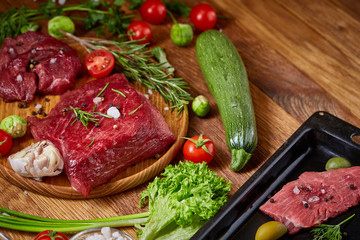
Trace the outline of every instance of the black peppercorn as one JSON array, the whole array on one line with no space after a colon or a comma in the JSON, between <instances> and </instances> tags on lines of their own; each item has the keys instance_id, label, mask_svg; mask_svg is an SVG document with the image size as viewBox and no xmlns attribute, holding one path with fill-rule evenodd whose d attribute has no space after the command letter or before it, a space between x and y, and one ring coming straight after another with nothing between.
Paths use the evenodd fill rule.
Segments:
<instances>
[{"instance_id":1,"label":"black peppercorn","mask_svg":"<svg viewBox=\"0 0 360 240\"><path fill-rule=\"evenodd\" d=\"M275 201L272 197L270 200L271 204L272 203Z\"/></svg>"},{"instance_id":2,"label":"black peppercorn","mask_svg":"<svg viewBox=\"0 0 360 240\"><path fill-rule=\"evenodd\" d=\"M350 189L354 189L355 188L354 184L350 184Z\"/></svg>"},{"instance_id":3,"label":"black peppercorn","mask_svg":"<svg viewBox=\"0 0 360 240\"><path fill-rule=\"evenodd\" d=\"M309 207L309 204L308 203L304 203L304 207L307 208Z\"/></svg>"},{"instance_id":4,"label":"black peppercorn","mask_svg":"<svg viewBox=\"0 0 360 240\"><path fill-rule=\"evenodd\" d=\"M32 115L35 115L38 114L34 111L32 111Z\"/></svg>"}]
</instances>

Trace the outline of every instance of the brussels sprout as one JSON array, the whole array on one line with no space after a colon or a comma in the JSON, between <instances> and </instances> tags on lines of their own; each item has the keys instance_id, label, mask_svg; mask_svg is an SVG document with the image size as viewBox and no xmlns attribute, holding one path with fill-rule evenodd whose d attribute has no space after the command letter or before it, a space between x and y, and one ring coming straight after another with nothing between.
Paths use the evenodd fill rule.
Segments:
<instances>
[{"instance_id":1,"label":"brussels sprout","mask_svg":"<svg viewBox=\"0 0 360 240\"><path fill-rule=\"evenodd\" d=\"M12 138L16 138L24 136L26 132L27 128L27 121L23 118L19 116L15 115L10 115L2 120L0 124L0 129L1 129L7 132L11 135Z\"/></svg>"},{"instance_id":2,"label":"brussels sprout","mask_svg":"<svg viewBox=\"0 0 360 240\"><path fill-rule=\"evenodd\" d=\"M57 30L60 29L61 29L66 32L73 33L74 33L75 29L75 26L73 22L69 17L65 16L57 16L49 20L48 25L48 31L50 35L56 38L60 38L65 36Z\"/></svg>"},{"instance_id":3,"label":"brussels sprout","mask_svg":"<svg viewBox=\"0 0 360 240\"><path fill-rule=\"evenodd\" d=\"M199 95L193 100L192 105L192 109L195 114L200 117L205 117L208 113L210 110L210 105L208 100L205 96L201 95Z\"/></svg>"},{"instance_id":4,"label":"brussels sprout","mask_svg":"<svg viewBox=\"0 0 360 240\"><path fill-rule=\"evenodd\" d=\"M193 32L192 27L188 24L179 24L177 23L172 26L170 35L172 40L175 45L183 47L186 46L191 43L191 42L193 38Z\"/></svg>"}]
</instances>

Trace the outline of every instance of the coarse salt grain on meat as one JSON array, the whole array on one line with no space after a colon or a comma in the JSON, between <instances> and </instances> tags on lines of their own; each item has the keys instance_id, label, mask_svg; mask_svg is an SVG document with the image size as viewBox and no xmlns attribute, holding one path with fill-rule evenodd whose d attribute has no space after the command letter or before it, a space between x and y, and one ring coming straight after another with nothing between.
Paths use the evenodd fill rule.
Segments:
<instances>
[{"instance_id":1,"label":"coarse salt grain on meat","mask_svg":"<svg viewBox=\"0 0 360 240\"><path fill-rule=\"evenodd\" d=\"M71 184L74 189L85 196L89 194L90 190L109 181L121 171L133 164L147 158L163 153L175 139L174 135L157 108L151 104L147 98L131 86L123 74L115 74L108 77L94 80L82 86L81 88L64 93L56 106L52 109L47 118L28 117L31 132L36 141L49 140L60 150L64 159L64 169ZM105 115L111 105L119 108L120 114L119 118L108 118L97 115L99 127L90 121L86 129L80 121L76 121L73 111L69 110L64 113L62 109L77 108L89 112L101 112ZM107 87L103 93L103 101L96 104L92 101L107 84ZM126 97L112 90L113 89L121 91Z\"/></svg>"},{"instance_id":2,"label":"coarse salt grain on meat","mask_svg":"<svg viewBox=\"0 0 360 240\"><path fill-rule=\"evenodd\" d=\"M338 215L344 212L353 206L357 205L360 200L360 167L356 166L355 167L332 170L321 172L306 172L300 175L298 179L288 183L277 193L273 197L260 207L260 210L276 220L286 225L288 229L288 234L295 234L303 228L309 228L314 226Z\"/></svg>"}]
</instances>

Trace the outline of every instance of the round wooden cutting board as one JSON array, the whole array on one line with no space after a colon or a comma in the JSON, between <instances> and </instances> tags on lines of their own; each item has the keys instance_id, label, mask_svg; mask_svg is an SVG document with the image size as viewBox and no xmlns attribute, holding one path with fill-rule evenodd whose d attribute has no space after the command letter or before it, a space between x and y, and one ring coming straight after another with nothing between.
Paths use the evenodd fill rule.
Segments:
<instances>
[{"instance_id":1,"label":"round wooden cutting board","mask_svg":"<svg viewBox=\"0 0 360 240\"><path fill-rule=\"evenodd\" d=\"M171 145L165 153L161 155L158 159L154 158L144 160L128 168L119 174L109 182L92 190L87 198L95 198L112 195L132 188L151 179L161 172L174 158L181 148L188 129L188 114L184 110L177 116L177 111L171 111L159 93L155 92L148 92L140 83L134 83L134 87L143 93L148 95L150 100L159 110L172 130L176 137L176 141ZM23 189L35 192L46 196L73 199L82 199L86 197L77 192L71 187L66 175L63 173L57 176L44 178L40 181L23 177L13 171L7 160L8 155L16 152L35 142L28 128L27 133L23 137L15 139L10 153L0 159L0 176L15 185ZM28 104L28 108L18 108L19 102L7 103L0 100L0 120L11 114L18 115L26 119L27 116L32 116L32 112L39 110L35 108L35 104L41 104L45 113L49 113L59 100L61 96L36 96L34 100ZM79 44L73 40L68 39L61 40L77 50L81 62L87 53L85 49ZM84 71L77 80L75 88L77 88L89 81L94 80ZM36 115L43 118L44 116Z\"/></svg>"}]
</instances>

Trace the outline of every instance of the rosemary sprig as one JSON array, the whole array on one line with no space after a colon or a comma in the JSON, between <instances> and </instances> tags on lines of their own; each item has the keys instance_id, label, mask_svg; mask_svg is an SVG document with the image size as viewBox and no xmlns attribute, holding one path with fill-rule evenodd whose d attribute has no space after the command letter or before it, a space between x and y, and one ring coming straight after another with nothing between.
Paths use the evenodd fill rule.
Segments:
<instances>
[{"instance_id":1,"label":"rosemary sprig","mask_svg":"<svg viewBox=\"0 0 360 240\"><path fill-rule=\"evenodd\" d=\"M113 91L119 94L125 98L126 98L126 95L122 92L116 89L110 89Z\"/></svg>"},{"instance_id":2,"label":"rosemary sprig","mask_svg":"<svg viewBox=\"0 0 360 240\"><path fill-rule=\"evenodd\" d=\"M96 97L98 97L105 91L109 84L109 81L99 93L98 93Z\"/></svg>"},{"instance_id":3,"label":"rosemary sprig","mask_svg":"<svg viewBox=\"0 0 360 240\"><path fill-rule=\"evenodd\" d=\"M319 224L318 227L314 228L310 231L314 236L314 240L341 240L342 238L342 234L340 228L341 225L348 221L356 215L354 214L349 217L338 224L337 225Z\"/></svg>"},{"instance_id":4,"label":"rosemary sprig","mask_svg":"<svg viewBox=\"0 0 360 240\"><path fill-rule=\"evenodd\" d=\"M104 114L100 112L92 112L92 113L82 110L78 108L70 107L71 108L63 109L63 114L68 111L71 110L73 111L75 115L75 119L74 120L70 125L73 125L76 121L80 121L85 127L87 129L88 129L87 127L90 121L91 122L95 123L95 125L96 125L100 124L98 123L99 119L94 115L96 115L108 118L112 118L111 116Z\"/></svg>"},{"instance_id":5,"label":"rosemary sprig","mask_svg":"<svg viewBox=\"0 0 360 240\"><path fill-rule=\"evenodd\" d=\"M89 147L94 143L95 139L96 138L93 138L89 145L85 146L88 147Z\"/></svg>"},{"instance_id":6,"label":"rosemary sprig","mask_svg":"<svg viewBox=\"0 0 360 240\"><path fill-rule=\"evenodd\" d=\"M131 115L135 113L139 108L143 106L143 104L140 105L135 109L128 114Z\"/></svg>"},{"instance_id":7,"label":"rosemary sprig","mask_svg":"<svg viewBox=\"0 0 360 240\"><path fill-rule=\"evenodd\" d=\"M171 110L177 109L178 113L187 108L184 107L193 99L189 93L185 90L189 89L188 84L181 78L170 77L172 76L164 70L167 68L160 64L153 61L151 51L146 48L146 45L138 45L138 41L127 41L121 42L109 40L83 39L77 37L69 33L61 31L62 33L80 43L86 50L90 52L97 49L105 49L111 52L117 61L117 65L124 74L130 79L139 82L146 87L159 92L167 104L171 103Z\"/></svg>"}]
</instances>

